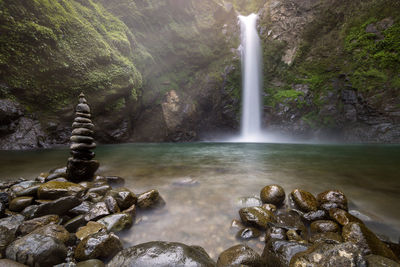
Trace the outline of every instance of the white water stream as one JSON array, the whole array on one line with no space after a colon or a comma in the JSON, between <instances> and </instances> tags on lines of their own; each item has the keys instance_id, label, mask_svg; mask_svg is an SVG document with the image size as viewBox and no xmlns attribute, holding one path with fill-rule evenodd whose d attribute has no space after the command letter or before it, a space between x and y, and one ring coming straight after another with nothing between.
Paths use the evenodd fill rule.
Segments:
<instances>
[{"instance_id":1,"label":"white water stream","mask_svg":"<svg viewBox=\"0 0 400 267\"><path fill-rule=\"evenodd\" d=\"M248 16L239 16L241 31L241 43L242 65L243 80L242 99L241 142L258 142L265 139L262 132L261 113L262 115L261 104L262 70L262 63L261 42L256 28L258 16L255 13Z\"/></svg>"}]
</instances>

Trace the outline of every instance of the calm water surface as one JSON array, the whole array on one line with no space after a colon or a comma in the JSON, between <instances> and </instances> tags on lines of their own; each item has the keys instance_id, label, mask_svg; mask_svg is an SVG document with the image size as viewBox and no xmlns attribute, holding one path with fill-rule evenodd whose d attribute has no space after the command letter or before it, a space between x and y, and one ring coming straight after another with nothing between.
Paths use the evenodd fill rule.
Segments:
<instances>
[{"instance_id":1,"label":"calm water surface","mask_svg":"<svg viewBox=\"0 0 400 267\"><path fill-rule=\"evenodd\" d=\"M343 145L257 144L200 143L190 144L131 144L102 146L97 149L97 158L101 163L100 173L124 177L127 181L127 186L136 193L154 188L158 189L168 204L163 210L147 214L139 213L137 225L120 236L127 246L154 240L176 241L203 246L212 257L216 258L219 253L238 242L235 238L236 229L229 228L232 219L238 218L237 198L258 195L263 186L273 183L277 183L283 186L287 193L298 187L317 194L328 189L339 189L345 192L351 203L351 208L359 211L372 221L369 225L377 232L387 235L393 240L398 240L400 229L400 145L385 146ZM68 151L63 149L22 152L0 152L0 179L5 180L22 177L27 178L34 178L41 172L45 172L54 167L65 165ZM188 178L198 181L197 185L187 186L179 186L179 181ZM248 244L260 251L262 247L262 242L252 241Z\"/></svg>"}]
</instances>

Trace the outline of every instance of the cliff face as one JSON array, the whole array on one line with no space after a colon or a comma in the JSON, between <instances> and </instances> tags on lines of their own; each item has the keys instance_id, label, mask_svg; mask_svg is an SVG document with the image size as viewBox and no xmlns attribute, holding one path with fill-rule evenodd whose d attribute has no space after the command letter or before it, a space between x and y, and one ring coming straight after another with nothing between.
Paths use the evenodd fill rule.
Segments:
<instances>
[{"instance_id":1,"label":"cliff face","mask_svg":"<svg viewBox=\"0 0 400 267\"><path fill-rule=\"evenodd\" d=\"M356 142L400 142L400 86L399 79L400 59L399 55L400 33L400 5L398 1L384 0L377 1L373 0L363 1L269 0L260 11L260 30L264 43L265 121L269 128L292 134L296 137L313 138L329 138L341 141Z\"/></svg>"},{"instance_id":2,"label":"cliff face","mask_svg":"<svg viewBox=\"0 0 400 267\"><path fill-rule=\"evenodd\" d=\"M44 147L67 142L73 117L73 102L82 90L92 106L97 140L104 143L135 141L189 141L217 137L220 133L237 132L240 118L241 78L237 14L256 12L260 15L259 30L263 44L264 70L264 121L270 130L279 131L300 138L326 138L355 142L400 142L400 78L399 74L400 64L400 8L397 0L254 0L250 1L234 0L227 1L211 0L86 0L49 1L45 0L0 0L0 149L18 149Z\"/></svg>"},{"instance_id":3,"label":"cliff face","mask_svg":"<svg viewBox=\"0 0 400 267\"><path fill-rule=\"evenodd\" d=\"M198 130L202 128L203 117L215 113L207 121L211 128L219 125L221 104L224 97L223 78L226 74L225 67L231 65L233 51L229 47L237 47L237 35L231 34L236 28L236 15L233 8L212 0L200 1L163 1L149 0L137 1L69 0L58 2L20 0L16 1L2 0L0 18L0 99L12 100L12 105L20 107L20 117L10 116L5 110L1 115L8 118L1 121L0 138L12 144L0 148L11 149L27 148L24 143L31 143L31 148L67 143L73 111L73 101L81 91L85 92L92 106L98 141L107 143L130 141L181 141L198 139ZM20 131L19 117L31 119L41 132L40 137L23 139L27 135ZM171 93L177 96L176 107L170 113L168 100ZM7 108L8 102L0 102L0 113ZM176 123L170 124L171 116L176 116Z\"/></svg>"}]
</instances>

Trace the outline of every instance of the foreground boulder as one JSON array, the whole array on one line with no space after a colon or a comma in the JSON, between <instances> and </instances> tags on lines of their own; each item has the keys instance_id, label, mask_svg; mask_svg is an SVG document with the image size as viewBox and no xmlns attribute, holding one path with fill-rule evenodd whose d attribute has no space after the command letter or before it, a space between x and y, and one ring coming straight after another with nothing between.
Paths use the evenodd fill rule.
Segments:
<instances>
[{"instance_id":1,"label":"foreground boulder","mask_svg":"<svg viewBox=\"0 0 400 267\"><path fill-rule=\"evenodd\" d=\"M38 190L37 193L39 199L50 199L52 200L67 196L74 196L81 197L85 189L84 187L78 184L73 183L69 182L51 181L41 185Z\"/></svg>"},{"instance_id":2,"label":"foreground boulder","mask_svg":"<svg viewBox=\"0 0 400 267\"><path fill-rule=\"evenodd\" d=\"M111 260L107 266L111 267L113 266L136 267L161 266L173 266L180 267L187 266L210 267L214 267L215 263L204 250L198 247L188 246L182 243L168 242L162 242L156 241L142 244L125 249L121 251Z\"/></svg>"},{"instance_id":3,"label":"foreground boulder","mask_svg":"<svg viewBox=\"0 0 400 267\"><path fill-rule=\"evenodd\" d=\"M67 255L67 249L62 242L51 237L37 234L30 234L15 241L8 246L6 250L6 257L17 262L31 266L52 266L64 262Z\"/></svg>"},{"instance_id":4,"label":"foreground boulder","mask_svg":"<svg viewBox=\"0 0 400 267\"><path fill-rule=\"evenodd\" d=\"M317 211L318 207L318 203L316 198L310 193L306 191L300 189L296 189L291 192L290 197L293 201L295 205L295 207L304 212L306 212Z\"/></svg>"},{"instance_id":5,"label":"foreground boulder","mask_svg":"<svg viewBox=\"0 0 400 267\"><path fill-rule=\"evenodd\" d=\"M337 208L342 209L347 211L348 209L348 202L346 197L343 192L342 192L338 190L329 190L318 194L317 199L320 208L325 210L329 210L335 208Z\"/></svg>"},{"instance_id":6,"label":"foreground boulder","mask_svg":"<svg viewBox=\"0 0 400 267\"><path fill-rule=\"evenodd\" d=\"M243 265L255 267L264 266L260 256L252 249L246 245L236 245L222 252L218 258L217 267L241 266Z\"/></svg>"}]
</instances>

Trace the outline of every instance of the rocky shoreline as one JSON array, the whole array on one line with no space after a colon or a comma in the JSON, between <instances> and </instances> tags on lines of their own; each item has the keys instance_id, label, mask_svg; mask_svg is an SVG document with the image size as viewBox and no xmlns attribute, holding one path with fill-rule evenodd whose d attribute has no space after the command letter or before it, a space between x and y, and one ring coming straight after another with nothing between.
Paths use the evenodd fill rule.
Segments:
<instances>
[{"instance_id":1,"label":"rocky shoreline","mask_svg":"<svg viewBox=\"0 0 400 267\"><path fill-rule=\"evenodd\" d=\"M0 183L0 266L133 266L302 266L399 266L400 245L384 240L376 235L359 219L348 212L346 196L339 190L329 190L319 194L315 197L310 193L300 189L293 190L287 197L283 188L278 185L268 185L261 190L260 198L253 199L248 207L241 208L238 213L241 220L233 220L232 224L239 229L236 237L242 241L262 237L265 242L263 253L259 254L243 242L226 250L219 255L216 263L203 248L175 242L154 241L123 249L123 244L116 233L129 229L134 225L136 214L149 210L162 208L166 204L157 190L151 190L137 195L124 186L125 181L122 177L97 175L93 180L76 183L68 182L66 168L60 168L40 175L34 180L21 180Z\"/></svg>"}]
</instances>

